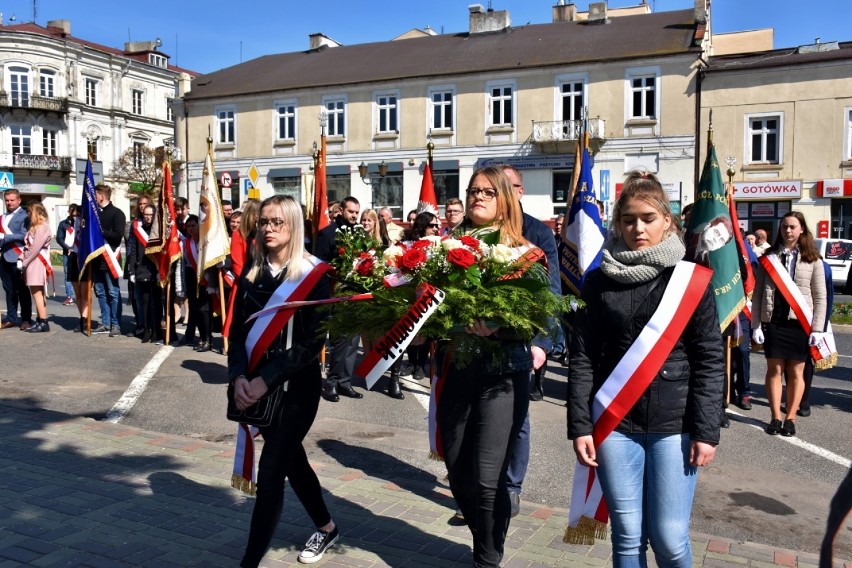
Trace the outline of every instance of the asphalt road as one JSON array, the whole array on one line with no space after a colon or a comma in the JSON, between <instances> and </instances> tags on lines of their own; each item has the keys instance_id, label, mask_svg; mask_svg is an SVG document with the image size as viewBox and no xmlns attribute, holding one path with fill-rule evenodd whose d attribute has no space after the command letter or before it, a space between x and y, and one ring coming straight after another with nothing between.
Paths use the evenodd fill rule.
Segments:
<instances>
[{"instance_id":1,"label":"asphalt road","mask_svg":"<svg viewBox=\"0 0 852 568\"><path fill-rule=\"evenodd\" d=\"M848 470L852 448L852 358L841 354L839 366L816 376L811 397L813 416L798 420L798 437L791 439L767 436L762 429L770 416L763 397L764 362L762 355L752 354L752 385L756 395L752 412L733 409L731 429L724 430L716 462L700 471L693 516L693 531L809 552L818 552L829 500ZM0 359L4 368L0 381L0 401L103 419L135 378L158 353L165 358L144 391L122 421L136 427L218 441L234 439L235 426L224 419L225 357L216 353L197 354L185 347L176 349L139 343L139 339L99 335L89 339L71 331L77 324L75 308L60 305L61 296L50 301L51 333L27 334L14 330L0 331ZM382 394L382 382L362 400L343 399L338 404L323 402L306 444L310 460L337 462L392 481L401 478L442 479L446 473L442 464L428 459L427 414L427 385L407 379L402 382L407 398L399 402ZM533 448L522 499L555 507L567 508L574 458L565 434L565 400L567 369L551 361L545 384L545 401L531 404ZM838 539L836 553L839 558L852 558L852 527L847 527ZM852 330L840 329L837 334L840 354L852 353ZM131 328L127 306L124 327Z\"/></svg>"}]
</instances>

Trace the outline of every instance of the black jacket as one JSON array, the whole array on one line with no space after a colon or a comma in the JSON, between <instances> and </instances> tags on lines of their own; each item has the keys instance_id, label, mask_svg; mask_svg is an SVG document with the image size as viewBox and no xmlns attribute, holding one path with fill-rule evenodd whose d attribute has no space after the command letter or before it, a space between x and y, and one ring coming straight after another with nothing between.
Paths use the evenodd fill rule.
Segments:
<instances>
[{"instance_id":1,"label":"black jacket","mask_svg":"<svg viewBox=\"0 0 852 568\"><path fill-rule=\"evenodd\" d=\"M687 433L692 440L718 443L722 408L722 391L724 376L724 360L722 340L712 285L709 285L683 333L657 375L616 429L621 432L674 433ZM593 270L584 281L583 297L587 306L578 312L571 334L568 422L568 438L592 434L591 404L596 393L655 312L674 269L669 268L653 281L637 285L621 284L605 276L600 269Z\"/></svg>"},{"instance_id":2,"label":"black jacket","mask_svg":"<svg viewBox=\"0 0 852 568\"><path fill-rule=\"evenodd\" d=\"M126 242L127 246L127 258L125 268L127 276L135 276L137 281L146 282L151 281L155 281L159 272L157 265L145 254L145 246L143 246L131 229L130 233ZM142 225L146 232L150 233L151 226Z\"/></svg>"},{"instance_id":3,"label":"black jacket","mask_svg":"<svg viewBox=\"0 0 852 568\"><path fill-rule=\"evenodd\" d=\"M105 242L117 253L126 229L126 217L124 213L110 202L99 211L99 219ZM104 271L108 270L105 258L102 255L93 261L93 269Z\"/></svg>"},{"instance_id":4,"label":"black jacket","mask_svg":"<svg viewBox=\"0 0 852 568\"><path fill-rule=\"evenodd\" d=\"M294 314L293 343L291 349L286 350L286 325L267 349L254 372L248 373L248 354L245 347L245 339L255 320L246 323L246 317L262 309L283 280L284 271L276 279L267 268L254 284L244 277L251 268L247 265L239 281L237 298L235 302L230 338L231 344L228 354L228 377L232 381L241 374L250 379L260 375L270 390L289 379L302 379L309 380L313 377L319 378L319 357L326 336L320 329L329 312L313 307L298 308ZM330 280L324 275L307 296L307 300L325 299L331 297Z\"/></svg>"},{"instance_id":5,"label":"black jacket","mask_svg":"<svg viewBox=\"0 0 852 568\"><path fill-rule=\"evenodd\" d=\"M57 230L56 237L56 241L61 247L63 252L63 256L69 255L72 250L72 247L67 245L65 241L68 227L74 228L74 221L69 217L60 221Z\"/></svg>"}]
</instances>

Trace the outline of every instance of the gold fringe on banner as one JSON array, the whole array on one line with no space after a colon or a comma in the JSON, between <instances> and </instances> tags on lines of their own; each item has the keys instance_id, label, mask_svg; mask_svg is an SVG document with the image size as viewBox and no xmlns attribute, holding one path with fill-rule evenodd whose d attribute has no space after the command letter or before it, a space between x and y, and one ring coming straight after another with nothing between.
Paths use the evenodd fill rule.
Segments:
<instances>
[{"instance_id":1,"label":"gold fringe on banner","mask_svg":"<svg viewBox=\"0 0 852 568\"><path fill-rule=\"evenodd\" d=\"M440 456L437 452L433 451L430 451L428 456L430 460L432 460L442 462L444 461L444 458Z\"/></svg>"},{"instance_id":2,"label":"gold fringe on banner","mask_svg":"<svg viewBox=\"0 0 852 568\"><path fill-rule=\"evenodd\" d=\"M252 496L256 495L256 483L244 478L242 475L236 473L232 474L231 485L232 487Z\"/></svg>"},{"instance_id":3,"label":"gold fringe on banner","mask_svg":"<svg viewBox=\"0 0 852 568\"><path fill-rule=\"evenodd\" d=\"M825 370L829 369L833 367L837 364L838 360L838 355L835 351L835 353L831 353L830 357L821 359L815 362L815 370Z\"/></svg>"},{"instance_id":4,"label":"gold fringe on banner","mask_svg":"<svg viewBox=\"0 0 852 568\"><path fill-rule=\"evenodd\" d=\"M606 540L607 534L607 524L586 516L582 516L577 526L571 526L567 527L562 541L569 544L590 545L594 545L596 539L601 540Z\"/></svg>"}]
</instances>

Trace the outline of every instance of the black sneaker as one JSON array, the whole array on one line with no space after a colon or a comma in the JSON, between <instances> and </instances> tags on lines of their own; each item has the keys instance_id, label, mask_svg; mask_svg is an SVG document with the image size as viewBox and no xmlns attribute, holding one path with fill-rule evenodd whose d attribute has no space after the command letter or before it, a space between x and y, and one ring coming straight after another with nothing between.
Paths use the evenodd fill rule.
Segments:
<instances>
[{"instance_id":1,"label":"black sneaker","mask_svg":"<svg viewBox=\"0 0 852 568\"><path fill-rule=\"evenodd\" d=\"M121 331L119 326L111 326L109 330L109 337L114 337L121 336Z\"/></svg>"},{"instance_id":2,"label":"black sneaker","mask_svg":"<svg viewBox=\"0 0 852 568\"><path fill-rule=\"evenodd\" d=\"M339 537L339 532L336 525L333 530L329 532L318 531L313 534L307 542L304 548L298 556L298 562L306 564L315 563L321 559L325 551L337 541Z\"/></svg>"}]
</instances>

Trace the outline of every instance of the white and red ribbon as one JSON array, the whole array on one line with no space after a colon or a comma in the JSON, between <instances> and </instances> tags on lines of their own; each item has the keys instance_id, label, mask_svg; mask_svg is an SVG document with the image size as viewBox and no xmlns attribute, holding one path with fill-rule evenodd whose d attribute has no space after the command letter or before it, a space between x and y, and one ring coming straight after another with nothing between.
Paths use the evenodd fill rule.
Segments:
<instances>
[{"instance_id":1,"label":"white and red ribbon","mask_svg":"<svg viewBox=\"0 0 852 568\"><path fill-rule=\"evenodd\" d=\"M367 388L371 389L379 379L405 351L407 347L428 319L443 301L445 296L444 292L429 284L423 284L418 291L419 295L407 313L381 338L374 343L371 352L367 354L355 371L356 375L365 377Z\"/></svg>"},{"instance_id":2,"label":"white and red ribbon","mask_svg":"<svg viewBox=\"0 0 852 568\"><path fill-rule=\"evenodd\" d=\"M0 220L0 233L7 235L13 234L9 225L12 217L17 214L20 208L11 213L4 214ZM19 256L21 255L23 251L18 245L13 244L9 247Z\"/></svg>"},{"instance_id":3,"label":"white and red ribbon","mask_svg":"<svg viewBox=\"0 0 852 568\"><path fill-rule=\"evenodd\" d=\"M147 247L149 240L149 235L144 229L140 220L137 219L133 221L133 232L136 237L142 245L143 247Z\"/></svg>"},{"instance_id":4,"label":"white and red ribbon","mask_svg":"<svg viewBox=\"0 0 852 568\"><path fill-rule=\"evenodd\" d=\"M258 428L240 422L237 426L237 436L231 486L253 496L256 492L256 474L255 445L254 440L260 433Z\"/></svg>"},{"instance_id":5,"label":"white and red ribbon","mask_svg":"<svg viewBox=\"0 0 852 568\"><path fill-rule=\"evenodd\" d=\"M68 226L66 229L66 233L64 237L64 242L67 247L71 250L76 244L76 232L74 226Z\"/></svg>"},{"instance_id":6,"label":"white and red ribbon","mask_svg":"<svg viewBox=\"0 0 852 568\"><path fill-rule=\"evenodd\" d=\"M790 306L798 321L807 335L812 334L813 312L804 296L776 254L772 253L766 253L759 258L759 262ZM810 346L811 355L817 367L821 369L828 368L834 365L837 360L837 352L833 332L829 323L819 344Z\"/></svg>"},{"instance_id":7,"label":"white and red ribbon","mask_svg":"<svg viewBox=\"0 0 852 568\"><path fill-rule=\"evenodd\" d=\"M103 253L108 268L113 278L118 278L122 273L122 269L120 260L121 256L120 251L114 251L109 244L105 244L105 249Z\"/></svg>"},{"instance_id":8,"label":"white and red ribbon","mask_svg":"<svg viewBox=\"0 0 852 568\"><path fill-rule=\"evenodd\" d=\"M653 381L681 335L707 289L713 272L708 268L681 260L676 266L660 302L653 315L596 394L592 406L593 438L596 449L600 447ZM604 538L608 512L596 471L576 461L568 522L565 537L565 542L593 544L595 537Z\"/></svg>"}]
</instances>

